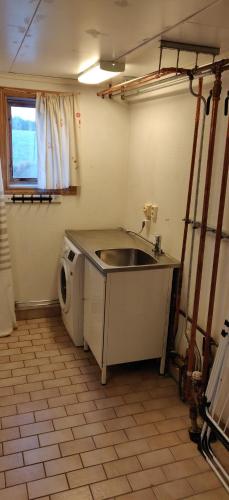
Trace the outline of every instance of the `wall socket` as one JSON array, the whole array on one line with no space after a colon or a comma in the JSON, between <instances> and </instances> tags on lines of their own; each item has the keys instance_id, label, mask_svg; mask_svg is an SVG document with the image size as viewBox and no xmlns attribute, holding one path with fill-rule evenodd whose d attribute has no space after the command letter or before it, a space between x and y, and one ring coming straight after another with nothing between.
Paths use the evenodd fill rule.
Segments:
<instances>
[{"instance_id":1,"label":"wall socket","mask_svg":"<svg viewBox=\"0 0 229 500\"><path fill-rule=\"evenodd\" d=\"M148 202L149 203L145 203L143 209L143 210L146 220L151 220L151 215L152 203Z\"/></svg>"},{"instance_id":2,"label":"wall socket","mask_svg":"<svg viewBox=\"0 0 229 500\"><path fill-rule=\"evenodd\" d=\"M158 210L158 205L155 205L155 204L151 206L151 219L153 223L154 221L154 224L157 220Z\"/></svg>"},{"instance_id":3,"label":"wall socket","mask_svg":"<svg viewBox=\"0 0 229 500\"><path fill-rule=\"evenodd\" d=\"M143 207L144 214L147 220L149 220L153 222L156 222L157 218L158 210L158 205L148 202L144 204L144 209Z\"/></svg>"}]
</instances>

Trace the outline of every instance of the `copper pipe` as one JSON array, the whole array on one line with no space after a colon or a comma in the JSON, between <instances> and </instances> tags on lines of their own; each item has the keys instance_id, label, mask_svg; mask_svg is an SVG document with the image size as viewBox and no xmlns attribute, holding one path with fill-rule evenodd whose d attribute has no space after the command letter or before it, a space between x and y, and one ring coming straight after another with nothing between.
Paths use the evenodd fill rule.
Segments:
<instances>
[{"instance_id":1,"label":"copper pipe","mask_svg":"<svg viewBox=\"0 0 229 500\"><path fill-rule=\"evenodd\" d=\"M188 316L186 316L186 312L184 310L180 309L179 313L182 317L186 318L187 317L188 322L191 323L192 323L192 317ZM197 325L197 329L204 338L206 336L206 332L198 323ZM211 345L218 347L218 343L212 338L211 339Z\"/></svg>"},{"instance_id":2,"label":"copper pipe","mask_svg":"<svg viewBox=\"0 0 229 500\"><path fill-rule=\"evenodd\" d=\"M160 69L160 72L157 70L143 76L135 78L131 80L114 85L103 90L98 92L97 95L103 97L110 94L114 94L115 91L120 92L124 87L124 90L131 90L135 88L136 88L136 86L144 84L149 81L161 78L162 76L166 76L170 74L176 74L177 70L178 74L182 74L187 75L187 69L183 68L180 68L170 67L168 68L164 68Z\"/></svg>"},{"instance_id":3,"label":"copper pipe","mask_svg":"<svg viewBox=\"0 0 229 500\"><path fill-rule=\"evenodd\" d=\"M198 255L194 301L192 318L193 318L190 337L190 342L188 359L187 378L187 385L186 389L187 393L187 399L190 399L191 387L191 379L194 366L194 349L196 338L197 321L198 317L200 297L202 277L204 255L208 213L210 193L213 163L216 129L218 109L221 91L221 69L218 67L216 74L212 94L213 98L211 122L210 130L207 162L203 204L202 215L201 230Z\"/></svg>"},{"instance_id":4,"label":"copper pipe","mask_svg":"<svg viewBox=\"0 0 229 500\"><path fill-rule=\"evenodd\" d=\"M139 88L145 84L145 83L149 83L154 80L159 79L170 74L179 75L187 75L191 73L196 77L207 76L209 71L212 73L217 73L218 70L225 71L229 69L229 59L222 59L222 60L196 68L191 69L179 68L172 67L160 69L160 72L157 70L143 76L135 78L131 80L123 82L119 84L112 85L112 86L98 92L97 95L101 97L104 97L108 95L119 95L123 90L126 91L135 89Z\"/></svg>"},{"instance_id":5,"label":"copper pipe","mask_svg":"<svg viewBox=\"0 0 229 500\"><path fill-rule=\"evenodd\" d=\"M129 92L139 89L143 87L143 88L152 84L156 81L154 80L160 80L161 78L161 82L167 81L166 80L166 78L162 78L161 75L156 74L156 75L148 77L149 76L145 76L143 81L138 82L136 83L134 82L129 85L129 81L127 86L124 82L120 88L121 89L114 90L113 89L112 94L107 94L108 96L112 95L112 96L116 95L120 95L128 91ZM168 72L164 72L162 76L165 77L170 75L173 74L173 71L166 71ZM180 73L180 75L173 75L177 77L184 75ZM106 95L102 95L103 98ZM186 76L185 73L184 76Z\"/></svg>"},{"instance_id":6,"label":"copper pipe","mask_svg":"<svg viewBox=\"0 0 229 500\"><path fill-rule=\"evenodd\" d=\"M216 287L218 269L219 259L221 240L223 220L227 186L229 163L229 118L228 123L226 139L225 151L220 194L218 214L216 233L213 263L211 283L209 300L208 313L206 335L205 339L204 356L203 367L202 384L203 390L205 390L208 376L210 360L210 352L211 336L214 307Z\"/></svg>"},{"instance_id":7,"label":"copper pipe","mask_svg":"<svg viewBox=\"0 0 229 500\"><path fill-rule=\"evenodd\" d=\"M107 95L119 95L123 92L138 89L155 81L163 77L165 77L169 75L174 74L174 70L171 71L164 68L166 71L160 70L164 72L163 73L159 73L146 75L144 77L140 77L139 76L140 80L136 82L132 80L131 80L120 85L117 89L115 84L115 88L111 87L110 89L107 89L96 94L99 96L105 97Z\"/></svg>"},{"instance_id":8,"label":"copper pipe","mask_svg":"<svg viewBox=\"0 0 229 500\"><path fill-rule=\"evenodd\" d=\"M194 130L193 142L191 162L190 171L188 191L185 219L181 257L180 271L179 275L177 295L176 302L176 309L174 322L173 335L173 342L174 342L178 327L181 296L182 282L184 265L186 250L187 239L189 222L193 183L194 176L196 155L198 136L200 117L201 101L203 81L203 77L199 79L198 95L196 107L195 125Z\"/></svg>"},{"instance_id":9,"label":"copper pipe","mask_svg":"<svg viewBox=\"0 0 229 500\"><path fill-rule=\"evenodd\" d=\"M211 70L215 75L218 71L222 72L228 69L227 65L229 64L229 59L222 59L219 61L213 62L206 65L201 66L192 70L193 75L199 76L198 75L203 76L205 76L201 74L204 73L206 71Z\"/></svg>"}]
</instances>

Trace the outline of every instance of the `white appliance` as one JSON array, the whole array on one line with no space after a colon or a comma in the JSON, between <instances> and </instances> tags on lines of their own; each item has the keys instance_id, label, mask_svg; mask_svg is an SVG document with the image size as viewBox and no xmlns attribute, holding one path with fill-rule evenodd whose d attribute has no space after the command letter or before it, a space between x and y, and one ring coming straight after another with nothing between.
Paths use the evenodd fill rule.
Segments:
<instances>
[{"instance_id":1,"label":"white appliance","mask_svg":"<svg viewBox=\"0 0 229 500\"><path fill-rule=\"evenodd\" d=\"M64 236L64 241L59 264L58 275L58 293L61 309L63 322L68 332L76 346L83 346L83 293L84 257L80 250L76 248L68 238Z\"/></svg>"}]
</instances>

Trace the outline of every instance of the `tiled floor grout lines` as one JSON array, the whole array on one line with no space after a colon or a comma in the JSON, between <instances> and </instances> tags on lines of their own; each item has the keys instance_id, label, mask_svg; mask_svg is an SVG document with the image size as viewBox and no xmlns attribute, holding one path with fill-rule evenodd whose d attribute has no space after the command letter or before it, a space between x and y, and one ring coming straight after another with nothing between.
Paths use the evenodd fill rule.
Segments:
<instances>
[{"instance_id":1,"label":"tiled floor grout lines","mask_svg":"<svg viewBox=\"0 0 229 500\"><path fill-rule=\"evenodd\" d=\"M187 416L188 408L179 400L176 384L170 377L159 377L155 363L147 362L111 368L111 375L106 386L101 386L99 369L92 355L73 345L59 318L44 318L36 320L21 321L12 336L0 339L0 433L3 444L2 453L0 448L0 500L12 500L13 495L18 500L34 500L39 498L45 500L115 500L167 500L172 499L215 500L228 498L226 492L197 450L196 446L189 441L187 430L189 423Z\"/></svg>"}]
</instances>

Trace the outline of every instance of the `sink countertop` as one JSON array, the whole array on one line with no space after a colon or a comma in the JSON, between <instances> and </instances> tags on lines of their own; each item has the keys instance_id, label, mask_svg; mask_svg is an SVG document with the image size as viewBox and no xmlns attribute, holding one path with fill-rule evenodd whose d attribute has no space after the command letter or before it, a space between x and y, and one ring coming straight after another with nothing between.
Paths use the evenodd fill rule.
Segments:
<instances>
[{"instance_id":1,"label":"sink countertop","mask_svg":"<svg viewBox=\"0 0 229 500\"><path fill-rule=\"evenodd\" d=\"M111 272L126 272L136 270L145 270L163 268L180 268L180 262L166 254L156 255L152 250L152 244L146 242L135 234L126 232L123 228L119 229L89 230L66 230L65 234L74 245L81 250L88 259L104 274ZM102 261L96 254L95 251L99 250L118 249L121 248L137 248L142 250L157 260L157 263L144 265L122 266L111 266Z\"/></svg>"}]
</instances>

